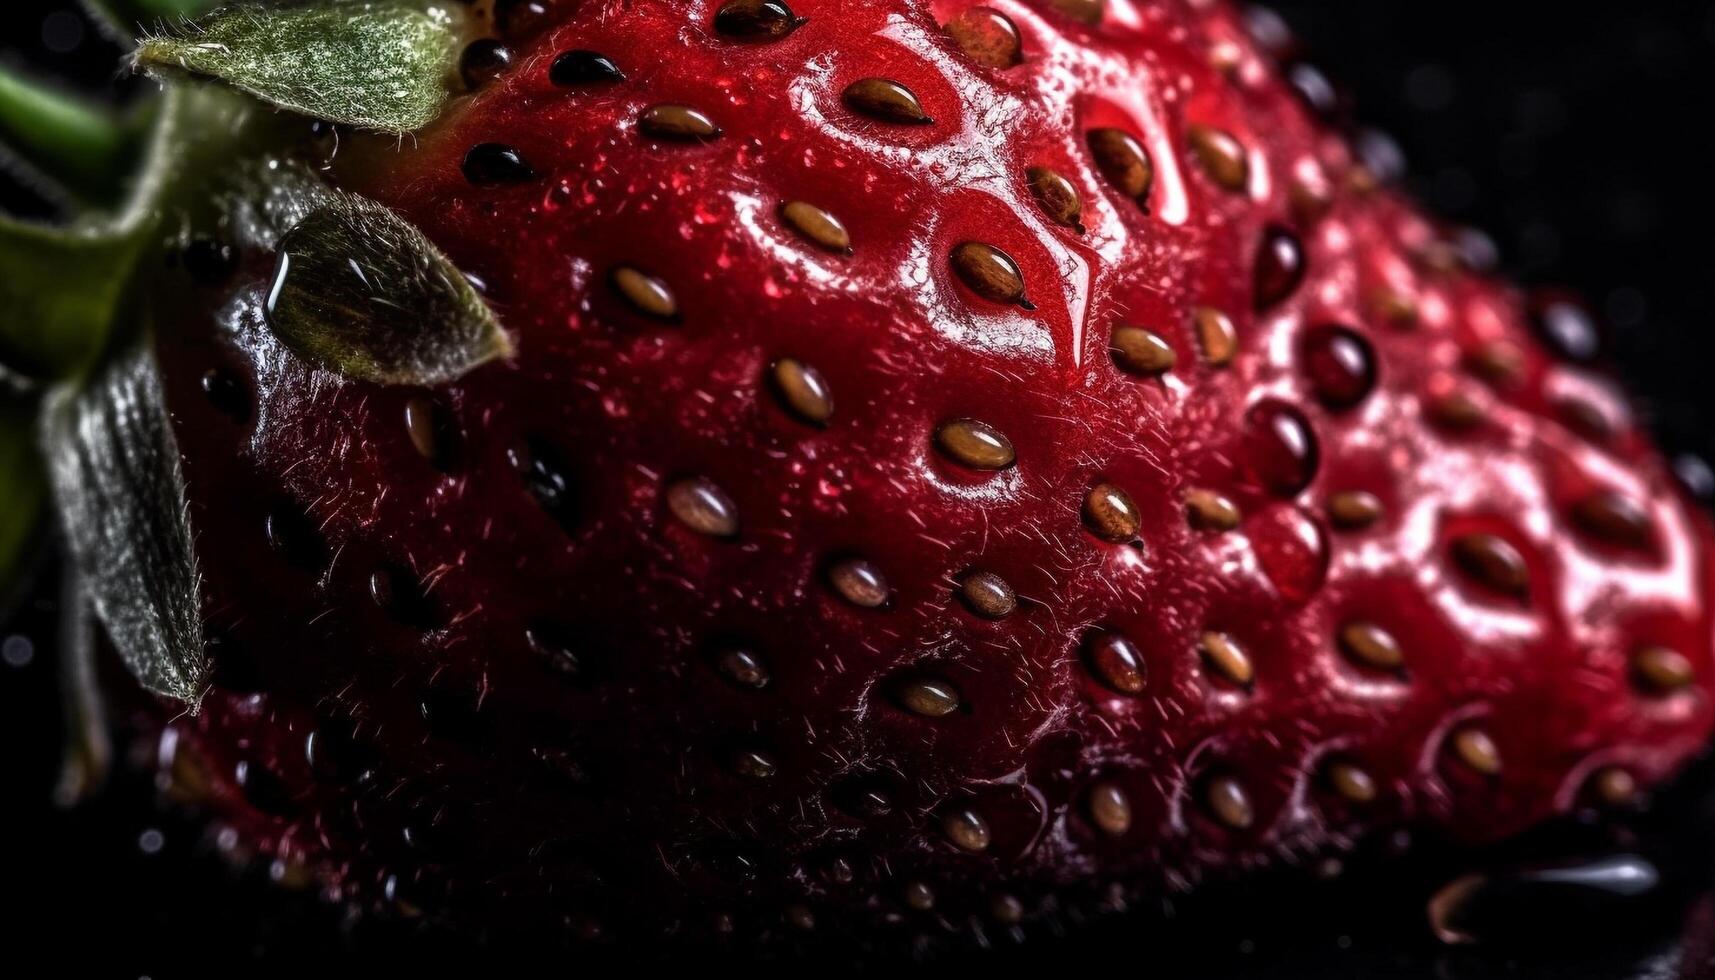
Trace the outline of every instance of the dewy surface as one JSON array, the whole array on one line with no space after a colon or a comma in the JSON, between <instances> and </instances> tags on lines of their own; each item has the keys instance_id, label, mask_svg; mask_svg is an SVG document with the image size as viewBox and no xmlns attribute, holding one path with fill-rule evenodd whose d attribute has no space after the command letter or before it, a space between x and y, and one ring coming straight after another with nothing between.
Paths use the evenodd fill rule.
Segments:
<instances>
[{"instance_id":1,"label":"dewy surface","mask_svg":"<svg viewBox=\"0 0 1715 980\"><path fill-rule=\"evenodd\" d=\"M717 3L561 4L529 29L515 23L509 65L409 144L345 141L333 165L340 181L397 209L479 282L518 354L435 391L375 387L312 371L271 339L260 307L271 256L257 248L196 295L164 301L162 347L216 630L216 690L176 730L168 767L258 844L365 901L638 931L816 927L873 936L931 894L939 914L1009 926L1096 901L1109 880L1152 891L1338 846L1360 829L1423 821L1486 840L1588 801L1592 777L1614 770L1656 781L1704 741L1710 676L1704 535L1608 386L1540 347L1517 294L1466 269L1425 218L1374 183L1285 84L1224 4L796 2L789 29L723 32Z\"/></svg>"}]
</instances>

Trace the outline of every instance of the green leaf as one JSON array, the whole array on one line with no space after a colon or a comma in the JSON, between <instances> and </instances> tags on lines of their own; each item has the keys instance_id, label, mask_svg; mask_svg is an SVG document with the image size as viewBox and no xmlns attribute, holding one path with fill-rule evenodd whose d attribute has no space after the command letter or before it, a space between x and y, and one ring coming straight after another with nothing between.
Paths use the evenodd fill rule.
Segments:
<instances>
[{"instance_id":1,"label":"green leaf","mask_svg":"<svg viewBox=\"0 0 1715 980\"><path fill-rule=\"evenodd\" d=\"M419 230L380 204L347 194L330 192L327 200L307 213L280 239L275 279L267 303L268 324L285 345L312 362L347 376L382 383L432 385L447 382L490 360L511 355L511 343L488 306L456 268Z\"/></svg>"},{"instance_id":2,"label":"green leaf","mask_svg":"<svg viewBox=\"0 0 1715 980\"><path fill-rule=\"evenodd\" d=\"M0 391L0 604L5 603L14 593L28 569L34 548L40 540L46 477L37 448L33 403L24 397Z\"/></svg>"},{"instance_id":3,"label":"green leaf","mask_svg":"<svg viewBox=\"0 0 1715 980\"><path fill-rule=\"evenodd\" d=\"M41 82L27 78L0 66L0 143L16 154L35 172L86 200L110 203L117 198L135 159L143 128L136 120L126 120L110 110L90 105Z\"/></svg>"},{"instance_id":4,"label":"green leaf","mask_svg":"<svg viewBox=\"0 0 1715 980\"><path fill-rule=\"evenodd\" d=\"M217 79L272 104L317 118L374 130L403 133L422 128L439 114L453 78L463 25L454 8L399 0L319 0L295 5L248 4L219 10L178 33L144 37L135 58L142 68L159 73L181 73Z\"/></svg>"},{"instance_id":5,"label":"green leaf","mask_svg":"<svg viewBox=\"0 0 1715 980\"><path fill-rule=\"evenodd\" d=\"M122 659L146 689L196 706L206 687L207 666L200 609L200 579L194 553L179 455L166 411L157 367L146 345L138 344L123 355L108 360L84 387L60 387L44 407L43 442L62 525L87 596Z\"/></svg>"}]
</instances>

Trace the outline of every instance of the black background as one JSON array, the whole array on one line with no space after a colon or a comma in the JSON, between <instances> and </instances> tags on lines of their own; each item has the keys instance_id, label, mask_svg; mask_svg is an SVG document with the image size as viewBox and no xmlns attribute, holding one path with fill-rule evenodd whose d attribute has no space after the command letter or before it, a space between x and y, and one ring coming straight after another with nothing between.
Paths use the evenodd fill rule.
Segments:
<instances>
[{"instance_id":1,"label":"black background","mask_svg":"<svg viewBox=\"0 0 1715 980\"><path fill-rule=\"evenodd\" d=\"M1353 0L1290 0L1271 7L1293 28L1308 59L1355 96L1349 112L1354 128L1388 134L1405 159L1405 182L1439 214L1492 235L1507 273L1532 284L1572 284L1605 321L1607 354L1670 451L1715 457L1715 391L1708 382L1715 325L1714 155L1707 135L1715 108L1715 3L1570 4L1545 0L1449 0L1427 5ZM49 598L24 601L0 636L0 955L15 962L45 956L93 976L243 975L331 954L375 966L422 958L424 940L339 931L333 911L273 894L258 871L229 871L196 829L154 811L147 786L123 777L103 799L68 814L49 805L59 740ZM1715 927L1709 899L1715 819L1707 762L1639 824L1642 845L1669 872L1670 886L1658 900L1550 924L1522 920L1501 931L1515 941L1470 951L1439 948L1423 927L1423 895L1455 868L1430 856L1369 871L1363 861L1340 883L1310 886L1289 879L1194 901L1171 921L1150 910L1062 939L936 968L994 971L1006 966L1156 976L1644 977L1697 976ZM120 78L120 54L62 1L0 0L0 58L103 97L123 97L134 84ZM1505 853L1453 859L1497 867L1535 852L1599 848L1612 832L1560 828ZM54 210L0 173L0 207L41 216ZM852 964L782 964L799 972L844 972ZM1388 142L1371 134L1372 153L1387 156ZM553 973L577 970L576 957L554 965Z\"/></svg>"}]
</instances>

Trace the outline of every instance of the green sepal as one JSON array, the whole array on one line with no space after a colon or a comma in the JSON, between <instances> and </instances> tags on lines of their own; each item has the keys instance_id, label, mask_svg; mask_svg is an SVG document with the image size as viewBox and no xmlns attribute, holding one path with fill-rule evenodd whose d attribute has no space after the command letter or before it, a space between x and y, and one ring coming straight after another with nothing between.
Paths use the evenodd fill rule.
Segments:
<instances>
[{"instance_id":1,"label":"green sepal","mask_svg":"<svg viewBox=\"0 0 1715 980\"><path fill-rule=\"evenodd\" d=\"M112 205L121 194L127 174L132 170L147 124L147 112L129 118L111 110L89 104L46 84L0 67L0 144L21 161L33 178L64 189L83 201Z\"/></svg>"},{"instance_id":2,"label":"green sepal","mask_svg":"<svg viewBox=\"0 0 1715 980\"><path fill-rule=\"evenodd\" d=\"M46 485L44 471L36 441L33 398L0 389L0 607L4 607L17 592L31 564L37 544L41 541Z\"/></svg>"},{"instance_id":3,"label":"green sepal","mask_svg":"<svg viewBox=\"0 0 1715 980\"><path fill-rule=\"evenodd\" d=\"M220 9L177 32L147 36L140 40L135 60L142 69L161 74L185 74L219 80L275 106L320 119L399 135L421 128L436 118L451 90L465 19L454 7L409 0L314 0L302 4L270 5L252 3Z\"/></svg>"}]
</instances>

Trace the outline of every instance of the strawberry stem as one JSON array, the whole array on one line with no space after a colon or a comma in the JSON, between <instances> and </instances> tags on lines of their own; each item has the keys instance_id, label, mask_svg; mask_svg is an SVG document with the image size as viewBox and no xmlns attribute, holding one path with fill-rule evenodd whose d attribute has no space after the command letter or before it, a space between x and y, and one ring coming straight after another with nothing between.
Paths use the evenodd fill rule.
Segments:
<instances>
[{"instance_id":1,"label":"strawberry stem","mask_svg":"<svg viewBox=\"0 0 1715 980\"><path fill-rule=\"evenodd\" d=\"M122 188L135 156L140 127L109 111L88 104L50 86L0 67L0 143L14 152L30 167L84 199L111 202Z\"/></svg>"}]
</instances>

